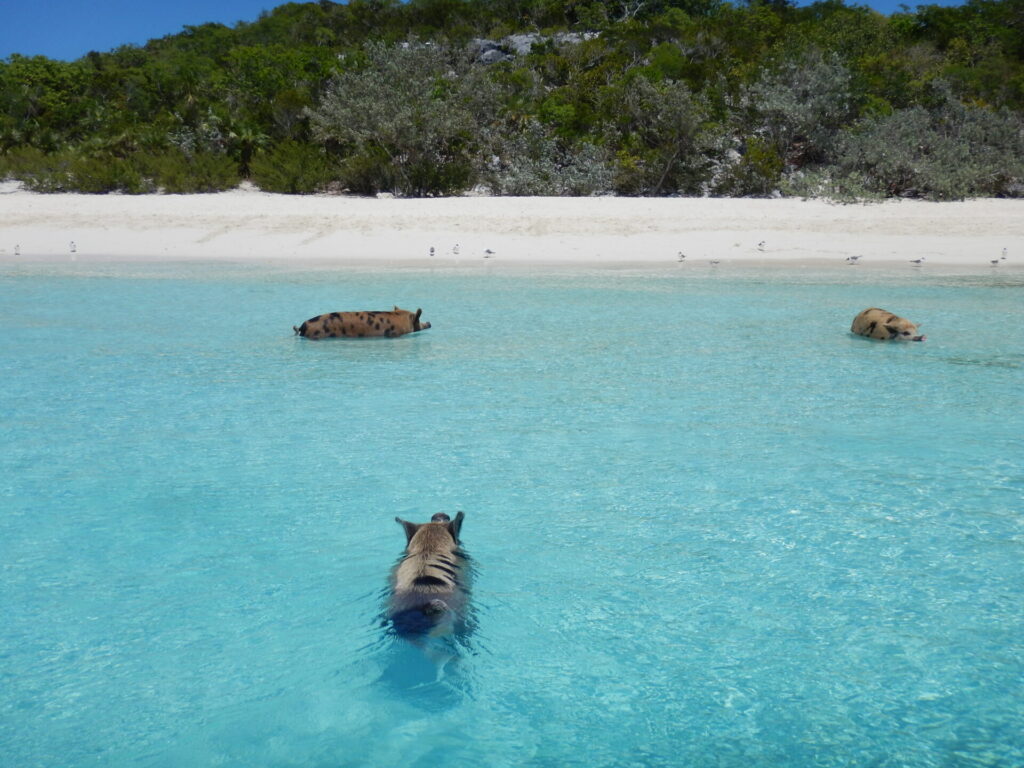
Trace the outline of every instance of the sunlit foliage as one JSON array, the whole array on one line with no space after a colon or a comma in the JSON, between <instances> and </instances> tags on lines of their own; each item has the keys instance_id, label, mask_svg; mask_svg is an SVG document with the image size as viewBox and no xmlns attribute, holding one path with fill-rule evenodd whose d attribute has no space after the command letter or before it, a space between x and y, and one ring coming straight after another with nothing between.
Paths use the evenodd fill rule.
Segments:
<instances>
[{"instance_id":1,"label":"sunlit foliage","mask_svg":"<svg viewBox=\"0 0 1024 768\"><path fill-rule=\"evenodd\" d=\"M341 2L284 4L251 23L194 25L140 47L128 46L66 62L16 55L0 62L0 177L18 178L34 190L132 193L213 191L232 187L245 177L267 190L299 194L326 190L418 196L457 194L474 188L494 194L757 195L828 195L845 199L896 196L948 199L979 195L1024 196L1024 0L969 0L960 7L924 6L887 16L837 0L796 7L786 0L357 0Z\"/></svg>"}]
</instances>

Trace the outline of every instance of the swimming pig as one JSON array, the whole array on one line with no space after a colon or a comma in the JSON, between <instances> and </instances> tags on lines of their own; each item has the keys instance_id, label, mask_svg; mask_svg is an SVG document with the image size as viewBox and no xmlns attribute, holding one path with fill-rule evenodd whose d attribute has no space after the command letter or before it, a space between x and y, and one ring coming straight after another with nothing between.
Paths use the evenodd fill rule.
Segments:
<instances>
[{"instance_id":1,"label":"swimming pig","mask_svg":"<svg viewBox=\"0 0 1024 768\"><path fill-rule=\"evenodd\" d=\"M435 514L429 523L417 524L395 518L403 527L407 538L406 552L392 572L392 591L387 615L397 635L411 639L445 635L456 631L463 618L467 600L469 573L466 557L460 548L459 535L464 515L461 510L453 521L446 513Z\"/></svg>"},{"instance_id":2,"label":"swimming pig","mask_svg":"<svg viewBox=\"0 0 1024 768\"><path fill-rule=\"evenodd\" d=\"M859 313L853 321L851 328L852 333L870 338L884 340L924 341L926 336L917 334L918 325L913 323L886 310L875 308L868 308Z\"/></svg>"},{"instance_id":3,"label":"swimming pig","mask_svg":"<svg viewBox=\"0 0 1024 768\"><path fill-rule=\"evenodd\" d=\"M430 322L420 322L422 309L417 309L415 313L395 307L390 311L335 312L316 316L304 322L298 327L292 326L295 333L313 340L331 337L395 337L431 328Z\"/></svg>"}]
</instances>

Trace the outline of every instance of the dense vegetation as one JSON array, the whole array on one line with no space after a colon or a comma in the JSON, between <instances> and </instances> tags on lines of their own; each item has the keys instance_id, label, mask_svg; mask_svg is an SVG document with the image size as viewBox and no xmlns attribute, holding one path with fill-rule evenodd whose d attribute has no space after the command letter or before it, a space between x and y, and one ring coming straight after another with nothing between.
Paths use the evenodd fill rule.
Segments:
<instances>
[{"instance_id":1,"label":"dense vegetation","mask_svg":"<svg viewBox=\"0 0 1024 768\"><path fill-rule=\"evenodd\" d=\"M935 199L1024 195L1024 0L969 0L961 7L924 6L888 17L834 0L796 8L785 0L755 0L741 5L715 0L357 0L345 3L284 4L253 23L186 27L182 33L69 62L16 55L0 62L0 174L40 191L200 192L230 188L246 177L266 190L294 193L343 188L361 194L440 195L480 188L496 194L753 195L777 194L858 198L913 195Z\"/></svg>"}]
</instances>

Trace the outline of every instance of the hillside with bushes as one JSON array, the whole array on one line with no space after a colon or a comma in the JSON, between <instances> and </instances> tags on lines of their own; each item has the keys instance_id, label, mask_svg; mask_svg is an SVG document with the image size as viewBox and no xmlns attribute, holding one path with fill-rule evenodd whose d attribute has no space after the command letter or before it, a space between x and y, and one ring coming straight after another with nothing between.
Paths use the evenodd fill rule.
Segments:
<instances>
[{"instance_id":1,"label":"hillside with bushes","mask_svg":"<svg viewBox=\"0 0 1024 768\"><path fill-rule=\"evenodd\" d=\"M181 33L68 62L14 55L0 62L0 175L41 192L195 193L230 189L246 178L266 191L300 194L326 191L407 196L456 195L472 190L498 195L801 196L846 200L912 197L941 200L983 196L1024 197L1024 0L970 0L960 7L923 6L889 16L834 0L797 8L784 0L758 0L745 4L704 0L359 0L342 4L326 1L284 4L251 23L186 27Z\"/></svg>"}]
</instances>

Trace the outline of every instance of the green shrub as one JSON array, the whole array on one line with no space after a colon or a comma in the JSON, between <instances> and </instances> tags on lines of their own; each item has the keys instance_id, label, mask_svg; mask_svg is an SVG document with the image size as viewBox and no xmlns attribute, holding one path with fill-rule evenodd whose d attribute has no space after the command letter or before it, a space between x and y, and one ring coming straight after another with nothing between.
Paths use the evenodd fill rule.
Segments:
<instances>
[{"instance_id":1,"label":"green shrub","mask_svg":"<svg viewBox=\"0 0 1024 768\"><path fill-rule=\"evenodd\" d=\"M0 154L0 179L6 180L10 179L23 180L27 166L37 165L37 158L44 153L34 147L24 146L16 146L3 150Z\"/></svg>"},{"instance_id":2,"label":"green shrub","mask_svg":"<svg viewBox=\"0 0 1024 768\"><path fill-rule=\"evenodd\" d=\"M250 164L251 177L255 184L265 191L289 194L307 194L323 189L333 178L332 167L322 148L286 139L268 152L261 152L256 154Z\"/></svg>"},{"instance_id":3,"label":"green shrub","mask_svg":"<svg viewBox=\"0 0 1024 768\"><path fill-rule=\"evenodd\" d=\"M191 155L178 150L157 154L139 154L133 157L133 162L141 175L150 180L154 187L170 194L208 193L222 191L236 187L240 181L238 167L232 159L224 155L210 152L201 152Z\"/></svg>"},{"instance_id":4,"label":"green shrub","mask_svg":"<svg viewBox=\"0 0 1024 768\"><path fill-rule=\"evenodd\" d=\"M343 71L329 83L316 109L308 111L313 138L339 148L349 160L345 165L350 189L364 192L386 191L409 196L445 195L457 192L471 185L480 127L494 111L491 83L479 68L473 70L462 52L449 50L439 45L412 42L397 46L369 42L363 47L360 65Z\"/></svg>"},{"instance_id":5,"label":"green shrub","mask_svg":"<svg viewBox=\"0 0 1024 768\"><path fill-rule=\"evenodd\" d=\"M507 130L492 136L486 155L491 159L477 172L484 186L495 195L530 196L587 196L611 191L613 177L613 168L604 150L592 144L584 143L574 146L557 137L551 127L532 120L524 128Z\"/></svg>"},{"instance_id":6,"label":"green shrub","mask_svg":"<svg viewBox=\"0 0 1024 768\"><path fill-rule=\"evenodd\" d=\"M827 159L833 148L837 132L856 112L852 90L852 75L836 56L812 52L783 63L776 69L763 69L756 81L741 88L737 114L739 134L758 137L769 145L784 164L799 167Z\"/></svg>"},{"instance_id":7,"label":"green shrub","mask_svg":"<svg viewBox=\"0 0 1024 768\"><path fill-rule=\"evenodd\" d=\"M115 193L140 194L154 192L160 189L173 193L213 192L232 188L239 183L238 171L233 161L222 155L203 153L191 156L176 151L154 154L140 152L124 157L118 157L106 152L90 153L74 150L46 153L30 146L9 151L3 155L3 173L8 177L21 180L27 189L39 192L78 192L90 194Z\"/></svg>"},{"instance_id":8,"label":"green shrub","mask_svg":"<svg viewBox=\"0 0 1024 768\"><path fill-rule=\"evenodd\" d=\"M398 159L378 147L365 146L341 162L339 174L342 185L353 193L370 195L380 192L390 192L403 196L419 197L456 194L468 188L474 176L471 158L425 156L405 157Z\"/></svg>"},{"instance_id":9,"label":"green shrub","mask_svg":"<svg viewBox=\"0 0 1024 768\"><path fill-rule=\"evenodd\" d=\"M837 164L837 174L842 176L859 175L871 190L889 196L920 197L937 200L961 199L972 196L1010 196L1018 194L1024 179L1024 134L1020 127L1019 117L1008 111L995 111L964 105L951 97L930 111L919 106L898 110L891 114L864 120L844 135Z\"/></svg>"},{"instance_id":10,"label":"green shrub","mask_svg":"<svg viewBox=\"0 0 1024 768\"><path fill-rule=\"evenodd\" d=\"M832 167L824 167L813 170L798 171L783 178L779 188L786 197L801 197L807 199L820 198L842 203L875 202L883 200L886 196L869 182L862 173L856 171L844 174L839 173Z\"/></svg>"},{"instance_id":11,"label":"green shrub","mask_svg":"<svg viewBox=\"0 0 1024 768\"><path fill-rule=\"evenodd\" d=\"M744 143L742 154L733 150L725 153L725 157L714 176L709 191L716 196L766 196L779 189L784 163L775 144L759 137L747 137Z\"/></svg>"},{"instance_id":12,"label":"green shrub","mask_svg":"<svg viewBox=\"0 0 1024 768\"><path fill-rule=\"evenodd\" d=\"M656 85L641 77L635 77L626 86L617 100L615 129L619 136L619 157L616 192L633 195L659 195L669 193L696 193L705 177L707 165L703 152L706 139L704 126L708 113L706 101L693 93L684 82L668 80Z\"/></svg>"},{"instance_id":13,"label":"green shrub","mask_svg":"<svg viewBox=\"0 0 1024 768\"><path fill-rule=\"evenodd\" d=\"M377 147L367 146L343 160L340 167L341 184L353 194L372 195L380 191L399 189L398 173L387 153Z\"/></svg>"},{"instance_id":14,"label":"green shrub","mask_svg":"<svg viewBox=\"0 0 1024 768\"><path fill-rule=\"evenodd\" d=\"M109 157L74 156L69 163L67 189L71 191L89 194L103 194L113 192L119 192L131 194L140 194L154 191L154 186L140 172L129 159Z\"/></svg>"},{"instance_id":15,"label":"green shrub","mask_svg":"<svg viewBox=\"0 0 1024 768\"><path fill-rule=\"evenodd\" d=\"M341 161L339 169L339 180L344 187L355 194L371 195L380 192L389 192L401 196L420 197L456 194L470 187L474 176L474 168L471 156L439 156L431 154L394 155L377 146L365 145Z\"/></svg>"},{"instance_id":16,"label":"green shrub","mask_svg":"<svg viewBox=\"0 0 1024 768\"><path fill-rule=\"evenodd\" d=\"M4 154L5 177L21 181L26 189L33 191L47 193L68 191L70 186L70 167L75 157L68 151L47 153L35 147L23 146L11 150Z\"/></svg>"},{"instance_id":17,"label":"green shrub","mask_svg":"<svg viewBox=\"0 0 1024 768\"><path fill-rule=\"evenodd\" d=\"M456 194L471 187L474 178L472 157L457 150L449 154L427 154L408 161L404 167L404 188L411 196L444 196Z\"/></svg>"}]
</instances>

